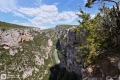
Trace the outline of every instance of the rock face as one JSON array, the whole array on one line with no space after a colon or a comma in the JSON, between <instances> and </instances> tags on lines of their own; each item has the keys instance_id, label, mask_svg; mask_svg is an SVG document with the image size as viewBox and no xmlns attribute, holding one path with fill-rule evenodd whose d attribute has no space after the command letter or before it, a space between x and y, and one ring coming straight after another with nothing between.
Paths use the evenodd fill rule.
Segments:
<instances>
[{"instance_id":1,"label":"rock face","mask_svg":"<svg viewBox=\"0 0 120 80\"><path fill-rule=\"evenodd\" d=\"M23 76L23 80L24 79L29 76L31 76L34 69L29 69L27 70L26 70L22 76Z\"/></svg>"},{"instance_id":2,"label":"rock face","mask_svg":"<svg viewBox=\"0 0 120 80\"><path fill-rule=\"evenodd\" d=\"M63 55L60 61L60 67L64 67L70 72L74 71L75 72L77 73L75 74L81 75L81 67L77 64L76 59L76 54L77 52L74 46L74 42L79 38L76 37L76 33L74 31L73 33L71 29L67 29L69 30L65 30L65 31L61 33L66 34L68 35L64 36L66 35L60 37L60 51L63 51L62 55L63 53Z\"/></svg>"},{"instance_id":3,"label":"rock face","mask_svg":"<svg viewBox=\"0 0 120 80\"><path fill-rule=\"evenodd\" d=\"M48 80L49 77L46 79L46 75L47 75L51 74L49 72L51 66L54 66L55 62L54 61L54 57L53 53L55 49L55 45L57 40L57 34L55 34L55 29L41 30L41 32L39 28L26 28L22 29L16 28L18 29L12 29L11 27L11 29L3 31L1 28L0 33L0 74L4 73L9 75L13 75L15 76L20 75L18 76L22 79L32 80ZM29 41L30 42L23 42L25 41ZM31 39L33 41L30 41ZM6 48L8 50L5 50ZM4 47L5 49L3 49ZM22 45L19 45L20 44Z\"/></svg>"},{"instance_id":4,"label":"rock face","mask_svg":"<svg viewBox=\"0 0 120 80\"><path fill-rule=\"evenodd\" d=\"M26 29L11 29L4 31L0 30L0 46L4 47L5 46L10 46L8 47L17 46L24 41L28 41L33 40L34 37L33 36L31 33L33 30L36 31L38 31L38 29L34 28L30 28Z\"/></svg>"},{"instance_id":5,"label":"rock face","mask_svg":"<svg viewBox=\"0 0 120 80\"><path fill-rule=\"evenodd\" d=\"M116 80L114 79L119 80L118 78L120 73L120 56L112 56L106 57L102 59L101 60L100 62L95 65L94 65L91 67L90 67L85 66L85 63L83 68L83 65L77 63L77 56L78 52L80 55L81 51L82 50L77 50L74 45L74 43L79 42L77 41L84 43L82 44L86 44L86 41L85 43L84 39L79 38L75 35L77 35L76 32L72 31L72 29L67 29L69 30L62 31L62 33L60 33L61 35L59 39L59 46L57 47L60 52L61 50L62 56L62 57L60 61L60 65L61 69L62 67L66 68L67 71L72 72L72 71L76 73L79 77L82 77L82 80ZM84 32L83 34L82 32L82 36L85 36Z\"/></svg>"}]
</instances>

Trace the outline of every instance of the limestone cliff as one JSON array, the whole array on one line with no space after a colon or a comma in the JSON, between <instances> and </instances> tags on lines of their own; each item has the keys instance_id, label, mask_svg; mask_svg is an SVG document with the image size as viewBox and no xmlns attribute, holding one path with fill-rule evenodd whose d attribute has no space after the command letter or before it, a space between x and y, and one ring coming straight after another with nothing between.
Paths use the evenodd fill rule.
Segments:
<instances>
[{"instance_id":1,"label":"limestone cliff","mask_svg":"<svg viewBox=\"0 0 120 80\"><path fill-rule=\"evenodd\" d=\"M23 41L32 41L34 37L34 34L31 33L34 31L38 31L39 30L40 32L40 29L36 28L27 28L25 29L10 29L3 31L0 29L0 46L5 48L6 47L19 46L19 44L23 43Z\"/></svg>"},{"instance_id":2,"label":"limestone cliff","mask_svg":"<svg viewBox=\"0 0 120 80\"><path fill-rule=\"evenodd\" d=\"M60 62L60 67L63 68L67 68L65 69L69 72L73 72L72 71L76 73L81 80L119 80L120 78L120 71L119 67L120 61L120 52L117 53L119 54L116 54L112 55L111 52L105 52L110 54L106 55L108 56L104 56L100 57L100 61L97 63L91 66L87 66L86 63L82 63L82 65L77 62L77 58L79 60L83 60L81 59L83 58L77 57L77 54L81 54L81 50L76 49L76 46L73 44L77 42L83 42L81 43L86 44L84 40L85 39L78 38L77 33L74 31L72 31L72 28L68 28L70 29L65 30L60 33L62 35L59 38L59 45L58 50L61 52L62 56ZM83 32L81 35L85 36L85 35Z\"/></svg>"},{"instance_id":3,"label":"limestone cliff","mask_svg":"<svg viewBox=\"0 0 120 80\"><path fill-rule=\"evenodd\" d=\"M50 70L49 70L51 66L52 66L55 64L54 57L53 52L54 54L55 46L57 44L55 44L57 40L57 36L55 31L54 29L42 30L38 29L40 28L12 28L8 29L4 29L6 30L0 29L0 75L2 74L6 74L8 80L13 80L13 78L9 76L13 76L15 80L20 80L18 79L27 80L48 80L49 78Z\"/></svg>"}]
</instances>

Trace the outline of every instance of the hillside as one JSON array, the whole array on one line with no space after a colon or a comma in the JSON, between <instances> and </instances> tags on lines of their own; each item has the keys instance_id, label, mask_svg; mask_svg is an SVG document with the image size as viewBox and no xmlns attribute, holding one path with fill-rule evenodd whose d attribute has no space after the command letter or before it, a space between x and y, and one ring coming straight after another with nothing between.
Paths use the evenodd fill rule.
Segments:
<instances>
[{"instance_id":1,"label":"hillside","mask_svg":"<svg viewBox=\"0 0 120 80\"><path fill-rule=\"evenodd\" d=\"M0 21L0 28L6 29L17 28L30 28L28 26L24 26L15 24L8 23Z\"/></svg>"},{"instance_id":2,"label":"hillside","mask_svg":"<svg viewBox=\"0 0 120 80\"><path fill-rule=\"evenodd\" d=\"M0 51L1 55L0 56L0 65L1 63L0 70L0 74L4 73L8 75L12 75L16 76L19 75L25 80L33 80L31 79L38 80L47 80L49 77L49 68L55 64L54 58L53 54L52 54L55 48L55 43L53 43L53 41L56 42L56 36L52 29L48 31L45 31L47 30L38 32L36 31L32 31L30 32L31 34L34 38L33 40L28 40L30 41L22 40L25 42L20 43L18 47L18 45L11 45L11 47L8 43L7 46L3 46ZM9 47L7 49L5 47ZM15 80L17 79L19 78L15 78ZM4 33L5 32L1 33L4 34ZM27 35L29 33L28 31ZM13 37L14 39L16 38L14 37ZM4 48L6 49L2 49ZM8 80L10 80L9 78ZM12 80L14 80L13 78Z\"/></svg>"},{"instance_id":3,"label":"hillside","mask_svg":"<svg viewBox=\"0 0 120 80\"><path fill-rule=\"evenodd\" d=\"M37 28L30 28L22 26L12 24L1 22L1 26L6 30L2 30L1 28L0 32L1 36L0 37L0 74L7 74L8 77L12 75L17 77L15 78L7 78L7 80L18 80L18 78L26 80L48 80L50 76L50 68L56 64L57 64L55 60L54 52L56 48L57 38L58 40L58 34L55 28L48 29L44 30L41 30ZM19 75L19 77L16 76Z\"/></svg>"}]
</instances>

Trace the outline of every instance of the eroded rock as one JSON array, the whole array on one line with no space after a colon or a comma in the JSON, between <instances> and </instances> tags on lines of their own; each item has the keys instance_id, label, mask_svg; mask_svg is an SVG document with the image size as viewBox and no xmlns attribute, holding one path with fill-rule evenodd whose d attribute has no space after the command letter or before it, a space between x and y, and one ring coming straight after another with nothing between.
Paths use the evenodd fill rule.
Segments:
<instances>
[{"instance_id":1,"label":"eroded rock","mask_svg":"<svg viewBox=\"0 0 120 80\"><path fill-rule=\"evenodd\" d=\"M19 50L15 49L14 50L10 48L9 53L9 54L13 56L17 53L19 52L17 51Z\"/></svg>"},{"instance_id":2,"label":"eroded rock","mask_svg":"<svg viewBox=\"0 0 120 80\"><path fill-rule=\"evenodd\" d=\"M33 28L29 28L27 29L11 29L3 31L0 30L0 46L6 45L10 47L15 46L19 46L19 44L24 42L25 41L29 41L33 40L34 37L31 33L31 31L35 30L36 31L40 31L40 29L34 29L36 28L31 29ZM5 48L6 48L6 47L5 46Z\"/></svg>"}]
</instances>

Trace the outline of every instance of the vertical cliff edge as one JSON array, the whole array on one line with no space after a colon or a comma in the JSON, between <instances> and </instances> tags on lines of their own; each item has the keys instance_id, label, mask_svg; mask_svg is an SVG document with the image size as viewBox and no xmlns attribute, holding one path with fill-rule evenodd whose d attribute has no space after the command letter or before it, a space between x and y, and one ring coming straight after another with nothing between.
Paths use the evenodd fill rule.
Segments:
<instances>
[{"instance_id":1,"label":"vertical cliff edge","mask_svg":"<svg viewBox=\"0 0 120 80\"><path fill-rule=\"evenodd\" d=\"M79 34L83 36L83 38L81 38L79 37L77 32L73 30L72 26L71 28L65 30L60 32L61 35L60 36L58 40L58 44L59 44L57 48L60 55L61 54L63 55L60 58L60 65L61 69L64 68L69 72L73 72L78 76L78 80L119 80L120 78L120 55L119 48L116 48L113 52L112 50L108 51L106 51L102 54L105 54L103 55L98 56L99 60L98 62L91 65L89 65L83 61L86 59L82 57L79 55L83 55L82 51L81 49L77 49L77 46L76 45L80 44L78 43L86 44L85 39L84 41L85 33L81 31L80 32ZM57 79L60 80L64 80L62 79ZM64 75L63 77L65 77ZM77 26L76 27L77 29Z\"/></svg>"}]
</instances>

